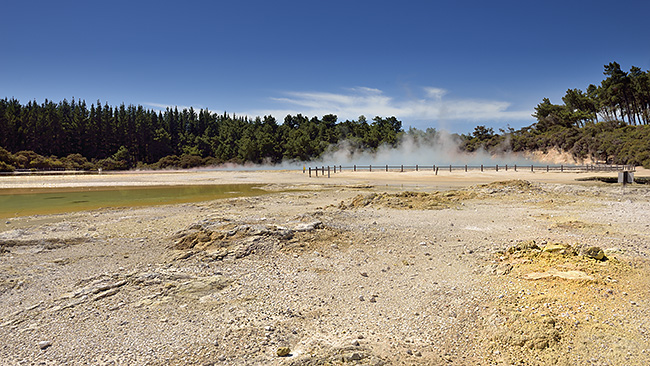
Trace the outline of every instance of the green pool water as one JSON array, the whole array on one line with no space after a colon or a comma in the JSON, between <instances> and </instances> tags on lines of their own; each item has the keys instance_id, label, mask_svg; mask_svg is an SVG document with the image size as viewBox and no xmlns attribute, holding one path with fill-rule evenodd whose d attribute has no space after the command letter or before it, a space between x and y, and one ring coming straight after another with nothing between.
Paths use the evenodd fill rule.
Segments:
<instances>
[{"instance_id":1,"label":"green pool water","mask_svg":"<svg viewBox=\"0 0 650 366\"><path fill-rule=\"evenodd\" d=\"M49 214L89 210L107 207L142 206L195 202L226 198L261 195L267 193L257 185L241 184L228 185L174 186L118 187L74 188L62 188L52 189L48 188L28 189L0 189L0 218L4 218L42 214Z\"/></svg>"}]
</instances>

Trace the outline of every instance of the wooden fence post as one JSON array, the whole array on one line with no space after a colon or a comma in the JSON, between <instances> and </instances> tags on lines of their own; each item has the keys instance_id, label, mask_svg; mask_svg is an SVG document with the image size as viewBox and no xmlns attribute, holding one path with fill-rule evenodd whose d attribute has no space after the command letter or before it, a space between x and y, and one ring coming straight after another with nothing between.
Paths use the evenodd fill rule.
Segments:
<instances>
[{"instance_id":1,"label":"wooden fence post","mask_svg":"<svg viewBox=\"0 0 650 366\"><path fill-rule=\"evenodd\" d=\"M515 173L517 170L517 166L515 163L514 168Z\"/></svg>"},{"instance_id":2,"label":"wooden fence post","mask_svg":"<svg viewBox=\"0 0 650 366\"><path fill-rule=\"evenodd\" d=\"M385 166L385 171L388 172L388 165Z\"/></svg>"},{"instance_id":3,"label":"wooden fence post","mask_svg":"<svg viewBox=\"0 0 650 366\"><path fill-rule=\"evenodd\" d=\"M309 169L309 175L310 179L312 175L311 172L312 170L310 166Z\"/></svg>"},{"instance_id":4,"label":"wooden fence post","mask_svg":"<svg viewBox=\"0 0 650 366\"><path fill-rule=\"evenodd\" d=\"M372 165L369 165L369 171L372 172Z\"/></svg>"},{"instance_id":5,"label":"wooden fence post","mask_svg":"<svg viewBox=\"0 0 650 366\"><path fill-rule=\"evenodd\" d=\"M499 168L498 163L495 167L497 173L499 170Z\"/></svg>"},{"instance_id":6,"label":"wooden fence post","mask_svg":"<svg viewBox=\"0 0 650 366\"><path fill-rule=\"evenodd\" d=\"M482 173L484 169L484 168L483 164L482 163L480 167L481 171Z\"/></svg>"},{"instance_id":7,"label":"wooden fence post","mask_svg":"<svg viewBox=\"0 0 650 366\"><path fill-rule=\"evenodd\" d=\"M356 163L353 168L354 170L355 173L356 171Z\"/></svg>"},{"instance_id":8,"label":"wooden fence post","mask_svg":"<svg viewBox=\"0 0 650 366\"><path fill-rule=\"evenodd\" d=\"M330 166L327 166L328 178L330 178Z\"/></svg>"},{"instance_id":9,"label":"wooden fence post","mask_svg":"<svg viewBox=\"0 0 650 366\"><path fill-rule=\"evenodd\" d=\"M452 172L452 165L449 166L449 171Z\"/></svg>"},{"instance_id":10,"label":"wooden fence post","mask_svg":"<svg viewBox=\"0 0 650 366\"><path fill-rule=\"evenodd\" d=\"M531 165L531 172L534 172L534 168L532 164Z\"/></svg>"},{"instance_id":11,"label":"wooden fence post","mask_svg":"<svg viewBox=\"0 0 650 366\"><path fill-rule=\"evenodd\" d=\"M418 170L418 165L416 163L415 169L417 173Z\"/></svg>"},{"instance_id":12,"label":"wooden fence post","mask_svg":"<svg viewBox=\"0 0 650 366\"><path fill-rule=\"evenodd\" d=\"M404 171L403 166L402 164L401 167L400 172L403 172Z\"/></svg>"},{"instance_id":13,"label":"wooden fence post","mask_svg":"<svg viewBox=\"0 0 650 366\"><path fill-rule=\"evenodd\" d=\"M468 167L466 163L464 167L465 168L465 172L469 171L468 170Z\"/></svg>"}]
</instances>

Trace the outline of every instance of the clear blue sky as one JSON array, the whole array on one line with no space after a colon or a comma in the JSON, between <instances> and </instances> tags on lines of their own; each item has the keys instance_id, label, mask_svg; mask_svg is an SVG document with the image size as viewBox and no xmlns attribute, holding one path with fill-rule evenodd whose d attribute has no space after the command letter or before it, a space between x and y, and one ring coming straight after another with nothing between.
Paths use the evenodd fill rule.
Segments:
<instances>
[{"instance_id":1,"label":"clear blue sky","mask_svg":"<svg viewBox=\"0 0 650 366\"><path fill-rule=\"evenodd\" d=\"M534 122L530 114L544 96L559 104L566 90L600 83L604 64L617 60L626 72L632 65L650 70L649 1L331 1L177 1L6 1L2 6L0 57L0 98L15 98L23 102L80 98L89 103L133 104L155 109L175 106L257 116L271 114L281 121L287 113L317 116L334 112L340 120L393 115L403 121L404 127L433 127L461 133L472 131L475 125L524 127Z\"/></svg>"}]
</instances>

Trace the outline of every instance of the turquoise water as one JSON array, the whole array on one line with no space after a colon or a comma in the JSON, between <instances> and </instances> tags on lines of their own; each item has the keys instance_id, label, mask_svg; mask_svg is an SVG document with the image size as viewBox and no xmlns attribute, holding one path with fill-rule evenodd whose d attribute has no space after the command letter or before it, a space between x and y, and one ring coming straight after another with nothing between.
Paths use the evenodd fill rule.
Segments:
<instances>
[{"instance_id":1,"label":"turquoise water","mask_svg":"<svg viewBox=\"0 0 650 366\"><path fill-rule=\"evenodd\" d=\"M4 218L30 215L60 213L89 210L108 207L120 207L145 206L204 201L225 198L261 195L268 192L249 184L234 184L232 185L173 186L74 188L61 188L51 189L47 188L29 189L0 189L0 218Z\"/></svg>"}]
</instances>

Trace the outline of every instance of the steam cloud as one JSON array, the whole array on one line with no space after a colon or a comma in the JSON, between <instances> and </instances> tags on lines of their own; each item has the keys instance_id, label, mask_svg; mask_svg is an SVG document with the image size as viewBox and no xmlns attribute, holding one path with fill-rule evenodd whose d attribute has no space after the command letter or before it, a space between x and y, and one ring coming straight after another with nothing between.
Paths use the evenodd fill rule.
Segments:
<instances>
[{"instance_id":1,"label":"steam cloud","mask_svg":"<svg viewBox=\"0 0 650 366\"><path fill-rule=\"evenodd\" d=\"M434 133L427 133L415 134L407 133L402 135L401 139L396 146L384 145L375 150L365 149L350 141L343 141L329 147L327 151L319 158L308 162L294 161L284 161L279 164L247 164L243 165L228 163L210 169L243 171L248 170L272 170L301 169L308 166L328 166L376 165L378 168L385 165L396 166L402 165L439 166L451 165L458 166L466 165L471 166L518 165L522 166L540 162L518 153L508 152L497 154L491 154L482 149L469 153L459 149L460 140L446 131L434 131ZM504 141L504 151L507 151L508 141Z\"/></svg>"},{"instance_id":2,"label":"steam cloud","mask_svg":"<svg viewBox=\"0 0 650 366\"><path fill-rule=\"evenodd\" d=\"M353 143L345 141L333 146L320 158L310 163L318 165L399 165L476 165L512 165L516 164L520 165L531 164L531 160L523 155L515 153L503 153L495 155L489 153L482 149L471 153L460 151L459 146L459 140L445 131L439 131L432 135L420 135L404 134L396 147L385 145L381 146L375 151L361 149Z\"/></svg>"}]
</instances>

